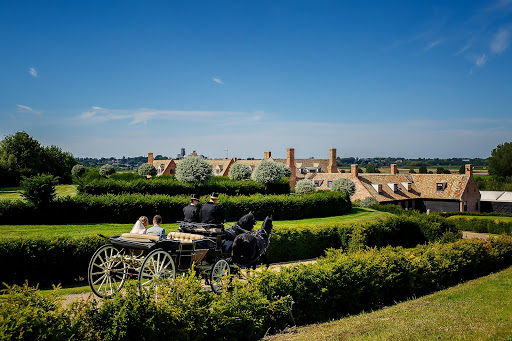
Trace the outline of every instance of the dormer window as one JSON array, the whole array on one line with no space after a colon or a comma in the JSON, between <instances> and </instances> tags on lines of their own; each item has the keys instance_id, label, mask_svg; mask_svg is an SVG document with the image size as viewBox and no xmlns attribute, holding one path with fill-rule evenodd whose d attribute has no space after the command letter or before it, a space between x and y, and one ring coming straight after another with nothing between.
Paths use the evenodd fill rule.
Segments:
<instances>
[{"instance_id":1,"label":"dormer window","mask_svg":"<svg viewBox=\"0 0 512 341\"><path fill-rule=\"evenodd\" d=\"M447 183L445 182L437 182L436 184L436 188L437 192L442 192L446 189L447 185Z\"/></svg>"},{"instance_id":2,"label":"dormer window","mask_svg":"<svg viewBox=\"0 0 512 341\"><path fill-rule=\"evenodd\" d=\"M395 193L399 192L400 191L400 187L399 187L398 183L389 183L387 184L390 189Z\"/></svg>"}]
</instances>

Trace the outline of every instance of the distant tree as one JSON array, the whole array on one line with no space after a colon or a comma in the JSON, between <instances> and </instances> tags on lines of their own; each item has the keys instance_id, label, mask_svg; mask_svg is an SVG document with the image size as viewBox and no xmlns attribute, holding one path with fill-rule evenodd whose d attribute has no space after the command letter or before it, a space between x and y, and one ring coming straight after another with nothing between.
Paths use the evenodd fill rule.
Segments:
<instances>
[{"instance_id":1,"label":"distant tree","mask_svg":"<svg viewBox=\"0 0 512 341\"><path fill-rule=\"evenodd\" d=\"M368 164L365 170L365 173L377 173L377 171L376 167L372 164Z\"/></svg>"},{"instance_id":2,"label":"distant tree","mask_svg":"<svg viewBox=\"0 0 512 341\"><path fill-rule=\"evenodd\" d=\"M41 160L42 164L39 170L43 173L51 174L58 177L62 183L71 183L71 178L70 173L73 167L78 163L71 153L67 152L63 152L61 148L54 145L46 147L42 147L41 154Z\"/></svg>"},{"instance_id":3,"label":"distant tree","mask_svg":"<svg viewBox=\"0 0 512 341\"><path fill-rule=\"evenodd\" d=\"M230 168L228 173L228 177L232 180L243 180L250 179L252 172L252 170L250 166L246 164L239 162L235 162Z\"/></svg>"},{"instance_id":4,"label":"distant tree","mask_svg":"<svg viewBox=\"0 0 512 341\"><path fill-rule=\"evenodd\" d=\"M33 204L38 207L44 206L50 203L56 196L55 187L58 183L58 179L52 175L48 174L41 174L27 178L24 178L22 185L23 186L22 195L25 199Z\"/></svg>"},{"instance_id":5,"label":"distant tree","mask_svg":"<svg viewBox=\"0 0 512 341\"><path fill-rule=\"evenodd\" d=\"M461 165L458 171L459 174L465 174L465 165Z\"/></svg>"},{"instance_id":6,"label":"distant tree","mask_svg":"<svg viewBox=\"0 0 512 341\"><path fill-rule=\"evenodd\" d=\"M448 169L444 169L443 174L451 174L451 171Z\"/></svg>"},{"instance_id":7,"label":"distant tree","mask_svg":"<svg viewBox=\"0 0 512 341\"><path fill-rule=\"evenodd\" d=\"M105 177L111 174L115 173L115 169L112 165L108 164L101 166L99 170L99 174L103 177Z\"/></svg>"},{"instance_id":8,"label":"distant tree","mask_svg":"<svg viewBox=\"0 0 512 341\"><path fill-rule=\"evenodd\" d=\"M253 172L251 176L252 180L264 184L266 187L270 183L275 183L279 181L283 176L282 169L278 166L276 162L272 160L262 160L258 165Z\"/></svg>"},{"instance_id":9,"label":"distant tree","mask_svg":"<svg viewBox=\"0 0 512 341\"><path fill-rule=\"evenodd\" d=\"M30 136L26 132L22 131L11 135L6 136L0 143L0 148L7 156L12 155L16 158L16 165L18 169L23 169L23 168L39 170L35 167L41 167L41 158L42 148L39 142Z\"/></svg>"},{"instance_id":10,"label":"distant tree","mask_svg":"<svg viewBox=\"0 0 512 341\"><path fill-rule=\"evenodd\" d=\"M300 194L307 194L312 193L315 191L315 187L314 183L310 180L304 179L297 181L295 188L295 193Z\"/></svg>"},{"instance_id":11,"label":"distant tree","mask_svg":"<svg viewBox=\"0 0 512 341\"><path fill-rule=\"evenodd\" d=\"M146 163L142 163L144 164L140 165L137 171L139 175L144 176L155 176L157 175L157 171L153 164Z\"/></svg>"},{"instance_id":12,"label":"distant tree","mask_svg":"<svg viewBox=\"0 0 512 341\"><path fill-rule=\"evenodd\" d=\"M436 174L444 174L445 170L443 167L437 167Z\"/></svg>"},{"instance_id":13,"label":"distant tree","mask_svg":"<svg viewBox=\"0 0 512 341\"><path fill-rule=\"evenodd\" d=\"M176 179L181 182L190 183L196 185L204 184L208 182L212 176L212 168L203 158L199 156L194 156L192 155L187 157L182 160L177 164L176 173Z\"/></svg>"},{"instance_id":14,"label":"distant tree","mask_svg":"<svg viewBox=\"0 0 512 341\"><path fill-rule=\"evenodd\" d=\"M282 171L282 173L284 177L290 177L291 175L291 171L290 166L289 168L286 164L279 162L277 162L278 168L279 166Z\"/></svg>"},{"instance_id":15,"label":"distant tree","mask_svg":"<svg viewBox=\"0 0 512 341\"><path fill-rule=\"evenodd\" d=\"M409 171L410 174L415 174L416 172L412 167Z\"/></svg>"},{"instance_id":16,"label":"distant tree","mask_svg":"<svg viewBox=\"0 0 512 341\"><path fill-rule=\"evenodd\" d=\"M352 180L344 178L340 178L335 180L334 180L331 186L331 190L333 191L340 192L347 194L348 198L355 194L356 190L355 184Z\"/></svg>"},{"instance_id":17,"label":"distant tree","mask_svg":"<svg viewBox=\"0 0 512 341\"><path fill-rule=\"evenodd\" d=\"M489 158L489 174L503 178L512 176L512 142L507 142L497 146L491 153L491 155Z\"/></svg>"},{"instance_id":18,"label":"distant tree","mask_svg":"<svg viewBox=\"0 0 512 341\"><path fill-rule=\"evenodd\" d=\"M365 197L361 202L360 207L365 208L372 208L375 206L379 205L379 202L373 197Z\"/></svg>"},{"instance_id":19,"label":"distant tree","mask_svg":"<svg viewBox=\"0 0 512 341\"><path fill-rule=\"evenodd\" d=\"M423 165L419 167L419 174L427 174L428 171L426 166L424 165Z\"/></svg>"},{"instance_id":20,"label":"distant tree","mask_svg":"<svg viewBox=\"0 0 512 341\"><path fill-rule=\"evenodd\" d=\"M82 165L80 164L76 164L71 170L72 175L76 176L80 176L84 174L86 172L86 168Z\"/></svg>"}]
</instances>

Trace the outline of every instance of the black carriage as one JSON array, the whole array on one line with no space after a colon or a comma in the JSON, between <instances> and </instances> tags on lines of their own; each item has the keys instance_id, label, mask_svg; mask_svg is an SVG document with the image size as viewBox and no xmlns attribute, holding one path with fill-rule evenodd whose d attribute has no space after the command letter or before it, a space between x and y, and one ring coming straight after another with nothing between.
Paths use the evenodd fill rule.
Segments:
<instances>
[{"instance_id":1,"label":"black carriage","mask_svg":"<svg viewBox=\"0 0 512 341\"><path fill-rule=\"evenodd\" d=\"M131 279L138 279L140 289L153 287L161 280L171 280L175 278L176 274L188 272L193 263L194 268L205 280L216 294L222 292L225 282L233 271L234 267L228 252L229 246L223 239L224 234L224 225L189 223L181 222L179 232L171 232L167 235L167 239L161 239L156 236L126 233L108 238L109 243L99 248L91 258L88 271L88 282L93 292L100 297L109 297L121 290L126 280Z\"/></svg>"}]
</instances>

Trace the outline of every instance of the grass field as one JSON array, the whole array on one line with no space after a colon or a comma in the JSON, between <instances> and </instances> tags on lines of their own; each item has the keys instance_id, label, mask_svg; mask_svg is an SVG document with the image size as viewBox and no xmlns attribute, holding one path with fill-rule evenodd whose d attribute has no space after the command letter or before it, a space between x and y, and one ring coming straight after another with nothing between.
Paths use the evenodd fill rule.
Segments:
<instances>
[{"instance_id":1,"label":"grass field","mask_svg":"<svg viewBox=\"0 0 512 341\"><path fill-rule=\"evenodd\" d=\"M23 237L27 238L31 237L33 238L46 237L51 238L61 236L81 237L82 236L93 236L99 233L108 236L117 235L131 230L133 224L111 224L101 223L99 224L82 224L60 225L0 225L0 235L4 238L16 238ZM306 225L308 226L319 225L336 222L356 222L369 221L381 218L391 214L382 212L358 208L354 208L352 213L347 215L323 218L318 218L290 221L274 221L274 227L297 226ZM178 224L162 224L167 232L177 231ZM259 228L261 220L256 227Z\"/></svg>"},{"instance_id":2,"label":"grass field","mask_svg":"<svg viewBox=\"0 0 512 341\"><path fill-rule=\"evenodd\" d=\"M4 187L0 189L0 200L5 199L22 199L21 190L22 192L22 187ZM59 185L55 187L57 196L74 196L77 194L76 185Z\"/></svg>"},{"instance_id":3,"label":"grass field","mask_svg":"<svg viewBox=\"0 0 512 341\"><path fill-rule=\"evenodd\" d=\"M512 286L512 267L501 272L487 276L417 299L398 304L378 311L358 315L323 324L317 324L293 329L288 333L265 338L265 340L281 341L286 340L464 340L512 340L512 296L509 291Z\"/></svg>"}]
</instances>

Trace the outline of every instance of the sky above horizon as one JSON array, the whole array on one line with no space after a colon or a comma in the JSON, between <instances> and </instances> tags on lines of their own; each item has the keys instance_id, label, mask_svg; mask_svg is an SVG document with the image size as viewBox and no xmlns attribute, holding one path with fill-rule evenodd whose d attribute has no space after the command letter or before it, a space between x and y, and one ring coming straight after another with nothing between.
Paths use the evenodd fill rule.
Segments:
<instances>
[{"instance_id":1,"label":"sky above horizon","mask_svg":"<svg viewBox=\"0 0 512 341\"><path fill-rule=\"evenodd\" d=\"M56 145L78 157L116 157L145 155L149 152L174 157L183 148L210 157L261 158L267 149L276 157L286 157L286 148L295 148L296 157L328 158L329 148L336 148L338 157L453 157L486 158L497 145L512 141L512 49L512 0L478 1L275 1L20 1L0 1L0 139L17 131L25 131L44 145Z\"/></svg>"}]
</instances>

